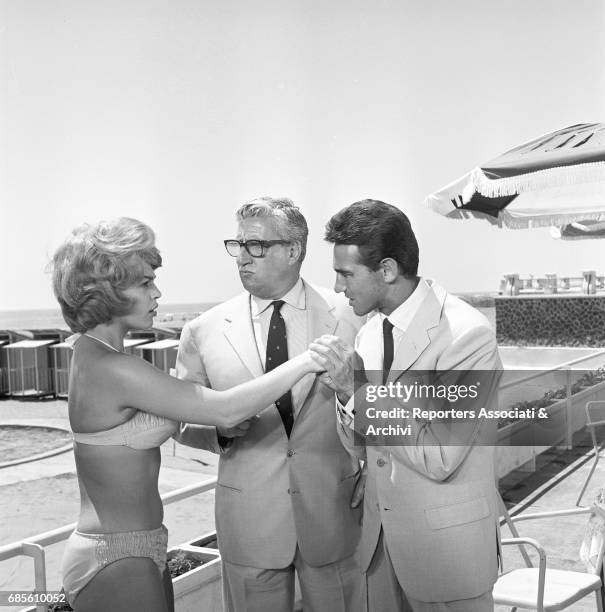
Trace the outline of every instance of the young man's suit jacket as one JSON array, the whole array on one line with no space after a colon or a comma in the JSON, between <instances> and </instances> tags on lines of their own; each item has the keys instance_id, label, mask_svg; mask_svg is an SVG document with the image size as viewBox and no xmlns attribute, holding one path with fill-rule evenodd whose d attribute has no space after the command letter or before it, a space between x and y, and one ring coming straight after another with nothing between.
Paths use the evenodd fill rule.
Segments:
<instances>
[{"instance_id":1,"label":"young man's suit jacket","mask_svg":"<svg viewBox=\"0 0 605 612\"><path fill-rule=\"evenodd\" d=\"M372 446L366 442L368 477L366 485L361 553L361 569L367 570L377 545L381 526L396 575L405 592L419 601L451 601L475 597L490 590L496 580L498 563L498 525L494 465L495 421L471 421L467 423L429 424L409 419L404 424L412 425L412 433L405 446ZM395 354L388 382L406 379L401 371L501 370L494 334L484 315L428 280L431 289L405 333ZM368 354L370 341L375 351L377 326L374 320L372 339L368 334L371 320L359 331L356 344L359 355ZM361 456L363 450L353 444L352 430L339 424L338 429L344 443L354 455ZM410 444L409 440L422 440L417 435L424 426L423 432L444 440L444 446ZM493 390L497 385L497 374L489 380ZM363 410L363 404L356 402L355 410ZM453 438L457 445L447 445Z\"/></svg>"},{"instance_id":2,"label":"young man's suit jacket","mask_svg":"<svg viewBox=\"0 0 605 612\"><path fill-rule=\"evenodd\" d=\"M361 509L350 509L350 503L360 465L343 447L337 434L333 392L310 373L303 379L306 395L288 438L275 404L262 411L245 436L234 438L226 450L219 447L215 427L182 426L181 439L183 443L220 453L216 494L216 525L221 553L227 562L262 568L282 568L292 563L298 543L302 558L311 566L321 566L353 555L359 541ZM224 390L263 374L263 367L254 335L250 312L250 295L245 293L213 308L187 324L182 332L177 361L177 376L219 390ZM360 324L344 300L331 291L312 287L305 282L308 336L309 342L324 334L335 334L351 345Z\"/></svg>"}]
</instances>

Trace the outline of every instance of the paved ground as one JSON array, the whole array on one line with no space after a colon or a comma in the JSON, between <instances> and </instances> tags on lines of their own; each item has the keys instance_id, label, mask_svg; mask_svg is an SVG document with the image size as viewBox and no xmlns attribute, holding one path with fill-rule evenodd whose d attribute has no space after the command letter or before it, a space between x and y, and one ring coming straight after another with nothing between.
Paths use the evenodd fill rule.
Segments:
<instances>
[{"instance_id":1,"label":"paved ground","mask_svg":"<svg viewBox=\"0 0 605 612\"><path fill-rule=\"evenodd\" d=\"M0 514L4 519L0 529L0 545L4 544L75 521L78 509L78 496L72 452L31 463L0 469ZM553 450L539 458L536 472L515 472L501 481L502 495L512 514L572 508L592 462L586 453L591 448L585 434L576 437L572 451ZM582 571L583 567L579 557L579 549L588 518L582 516L519 523L520 534L538 539L547 550L549 566ZM217 456L187 448L169 441L162 447L163 463L160 478L160 489L165 491L198 482L216 474ZM174 545L213 529L213 494L208 493L166 507L166 522L170 531L170 545ZM67 414L65 401L23 402L0 400L0 424L16 423L48 425L67 427ZM0 563L0 590L11 588L31 588L31 562L25 558L17 561ZM62 544L49 548L47 563L50 588L58 583ZM605 483L605 459L599 464L583 502L588 504ZM522 558L513 546L504 549L504 570L522 566ZM594 600L590 597L567 610L581 612L596 610ZM505 526L502 533L504 538L511 536ZM509 609L497 606L498 612Z\"/></svg>"},{"instance_id":2,"label":"paved ground","mask_svg":"<svg viewBox=\"0 0 605 612\"><path fill-rule=\"evenodd\" d=\"M513 515L575 508L576 500L592 464L592 456L586 455L586 445L569 451L552 451L538 463L537 471L526 475L516 473L501 481L500 486L503 498ZM588 518L587 514L582 516L550 518L518 523L517 527L520 535L537 539L547 551L547 567L579 571L584 571L584 567L579 558L580 545L585 535ZM605 459L598 464L597 469L582 500L582 505L590 505L605 482ZM517 567L525 567L517 546L504 546L503 552L505 572ZM596 610L594 596L589 596L567 609L571 612L584 612ZM502 528L502 538L510 538L512 535L506 526ZM502 612L509 607L496 606L496 611ZM537 567L537 558L533 557Z\"/></svg>"},{"instance_id":3,"label":"paved ground","mask_svg":"<svg viewBox=\"0 0 605 612\"><path fill-rule=\"evenodd\" d=\"M510 513L516 515L576 508L576 501L593 463L592 443L588 433L584 429L574 435L573 449L551 449L537 457L535 472L515 471L500 481L500 493ZM551 568L578 571L584 571L584 566L579 557L580 545L586 534L588 515L540 519L517 523L519 535L534 538L541 543L547 553L547 567ZM589 506L605 483L605 460L599 462L597 468L581 501L582 505ZM525 566L517 546L504 546L504 571ZM587 612L596 610L596 603L593 594L566 609L572 612ZM502 529L502 538L513 537L505 525ZM597 432L598 440L605 440L605 427ZM496 606L497 612L504 612L508 607ZM532 559L537 567L537 556L532 554Z\"/></svg>"}]
</instances>

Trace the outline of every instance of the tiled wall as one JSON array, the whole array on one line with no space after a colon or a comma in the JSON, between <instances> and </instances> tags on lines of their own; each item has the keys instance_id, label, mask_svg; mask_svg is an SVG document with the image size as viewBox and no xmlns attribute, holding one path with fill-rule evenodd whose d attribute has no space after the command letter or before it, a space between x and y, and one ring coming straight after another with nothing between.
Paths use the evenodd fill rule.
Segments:
<instances>
[{"instance_id":1,"label":"tiled wall","mask_svg":"<svg viewBox=\"0 0 605 612\"><path fill-rule=\"evenodd\" d=\"M496 315L496 326L498 343L502 345L596 346L605 346L605 296L531 296L499 297L495 299Z\"/></svg>"}]
</instances>

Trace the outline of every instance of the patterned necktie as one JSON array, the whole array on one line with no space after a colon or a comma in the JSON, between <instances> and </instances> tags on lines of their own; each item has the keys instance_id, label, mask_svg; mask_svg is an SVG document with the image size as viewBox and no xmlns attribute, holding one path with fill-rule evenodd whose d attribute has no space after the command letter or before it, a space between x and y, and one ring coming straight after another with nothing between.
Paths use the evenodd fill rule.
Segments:
<instances>
[{"instance_id":1,"label":"patterned necktie","mask_svg":"<svg viewBox=\"0 0 605 612\"><path fill-rule=\"evenodd\" d=\"M286 330L284 319L280 313L280 310L284 303L283 300L272 301L273 311L270 321L266 352L266 358L265 371L269 372L288 360L288 352ZM292 430L293 422L292 397L289 390L275 402L283 422L288 438Z\"/></svg>"},{"instance_id":2,"label":"patterned necktie","mask_svg":"<svg viewBox=\"0 0 605 612\"><path fill-rule=\"evenodd\" d=\"M384 346L383 357L383 385L386 384L393 360L394 353L393 328L393 324L385 317L383 320L383 342Z\"/></svg>"}]
</instances>

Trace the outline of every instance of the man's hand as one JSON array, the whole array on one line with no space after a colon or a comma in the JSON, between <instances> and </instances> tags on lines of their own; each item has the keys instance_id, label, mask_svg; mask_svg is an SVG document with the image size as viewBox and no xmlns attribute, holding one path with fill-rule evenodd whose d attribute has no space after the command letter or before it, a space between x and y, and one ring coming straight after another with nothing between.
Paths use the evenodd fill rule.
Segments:
<instances>
[{"instance_id":1,"label":"man's hand","mask_svg":"<svg viewBox=\"0 0 605 612\"><path fill-rule=\"evenodd\" d=\"M326 372L319 377L321 381L337 393L340 402L345 404L354 392L354 376L355 370L364 370L363 361L354 349L335 336L329 335L324 335L314 341L309 348L314 353L314 357L325 367Z\"/></svg>"},{"instance_id":2,"label":"man's hand","mask_svg":"<svg viewBox=\"0 0 605 612\"><path fill-rule=\"evenodd\" d=\"M217 431L218 435L224 438L232 438L241 437L247 434L248 431L254 422L260 418L258 416L254 416L232 427L228 428L217 427Z\"/></svg>"}]
</instances>

